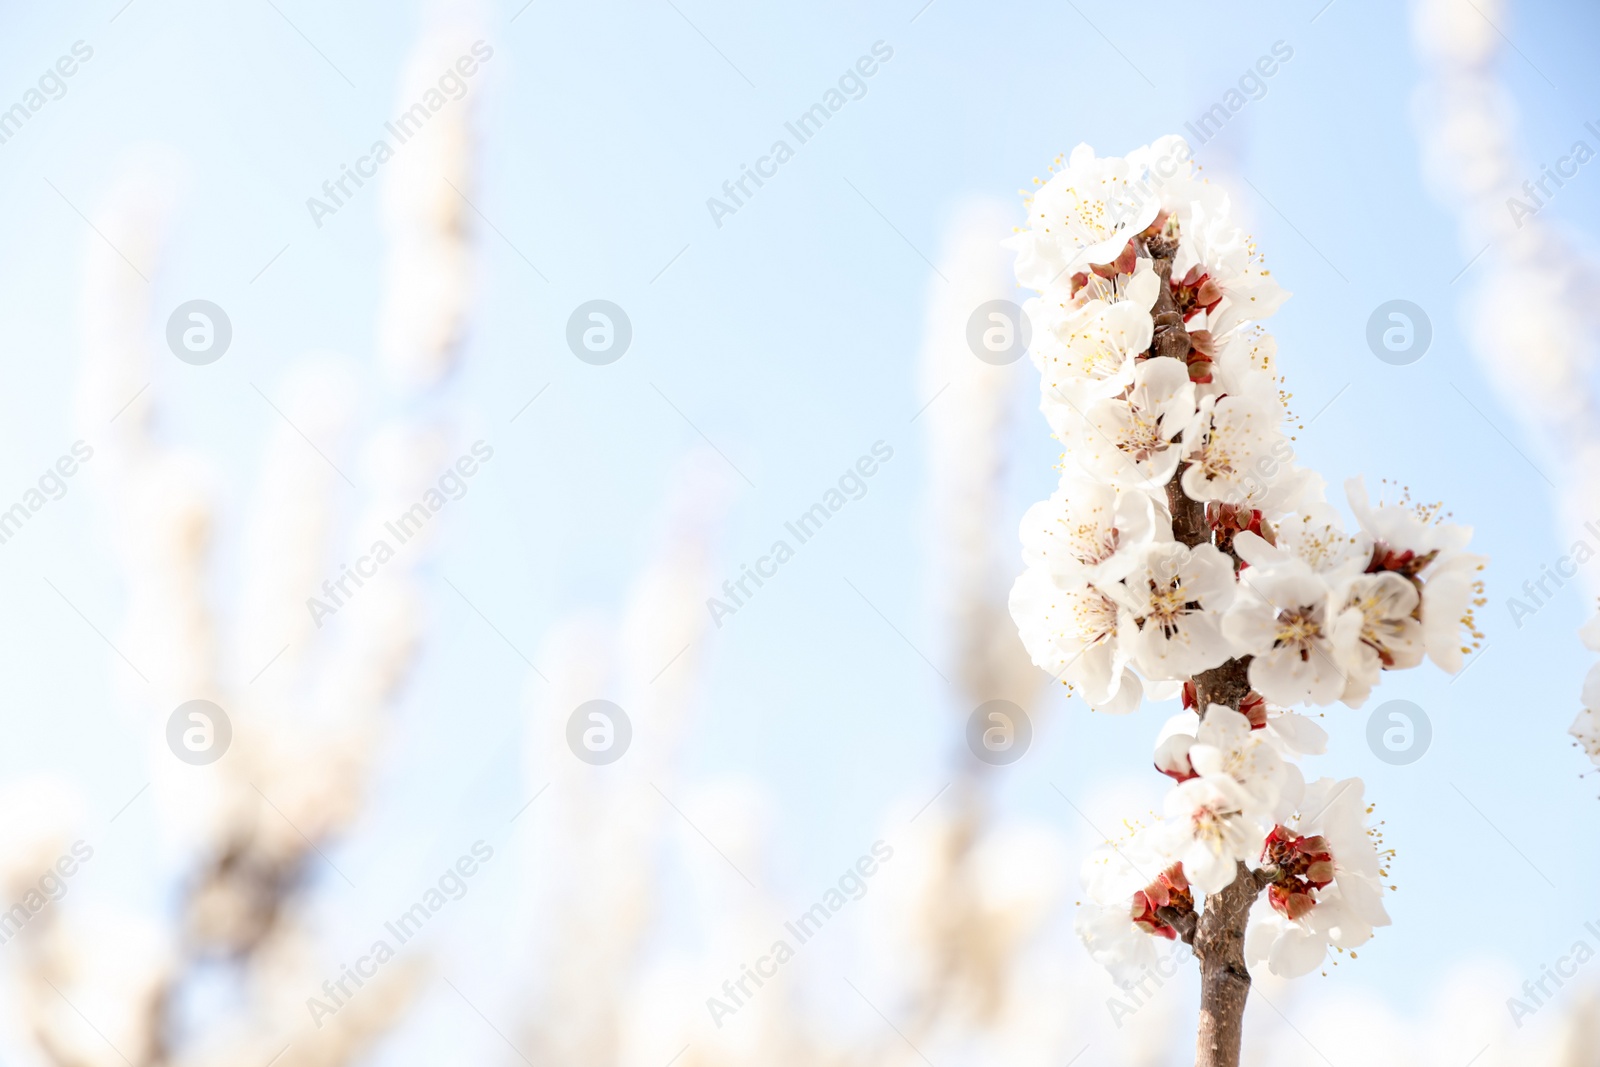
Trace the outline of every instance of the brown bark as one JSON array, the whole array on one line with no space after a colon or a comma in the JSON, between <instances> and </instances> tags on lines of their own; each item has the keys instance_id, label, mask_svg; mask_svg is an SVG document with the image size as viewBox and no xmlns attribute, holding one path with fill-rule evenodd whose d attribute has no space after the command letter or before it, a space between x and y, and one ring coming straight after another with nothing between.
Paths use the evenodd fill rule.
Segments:
<instances>
[{"instance_id":1,"label":"brown bark","mask_svg":"<svg viewBox=\"0 0 1600 1067\"><path fill-rule=\"evenodd\" d=\"M1211 537L1203 503L1189 499L1181 487L1181 477L1183 469L1181 464L1165 488L1171 516L1174 539L1191 548L1201 544L1210 543Z\"/></svg>"},{"instance_id":2,"label":"brown bark","mask_svg":"<svg viewBox=\"0 0 1600 1067\"><path fill-rule=\"evenodd\" d=\"M1199 914L1192 910L1183 910L1169 905L1156 909L1156 916L1174 928L1187 946L1193 947L1198 925Z\"/></svg>"},{"instance_id":3,"label":"brown bark","mask_svg":"<svg viewBox=\"0 0 1600 1067\"><path fill-rule=\"evenodd\" d=\"M1173 296L1169 282L1176 248L1175 244L1166 244L1153 237L1146 241L1146 250L1151 254L1153 264L1161 282L1152 312L1154 323L1154 338L1150 352L1151 358L1168 357L1186 361L1192 346L1182 315Z\"/></svg>"},{"instance_id":4,"label":"brown bark","mask_svg":"<svg viewBox=\"0 0 1600 1067\"><path fill-rule=\"evenodd\" d=\"M1249 910L1260 890L1252 874L1241 862L1232 885L1208 897L1196 934L1195 953L1201 968L1201 996L1195 1067L1238 1067L1241 1049L1243 1016L1251 982L1242 951Z\"/></svg>"},{"instance_id":5,"label":"brown bark","mask_svg":"<svg viewBox=\"0 0 1600 1067\"><path fill-rule=\"evenodd\" d=\"M1203 672L1195 678L1197 708L1203 719L1204 711L1214 704L1222 705L1237 711L1250 690L1248 675L1249 656L1230 660L1217 667Z\"/></svg>"},{"instance_id":6,"label":"brown bark","mask_svg":"<svg viewBox=\"0 0 1600 1067\"><path fill-rule=\"evenodd\" d=\"M1201 967L1201 998L1195 1067L1239 1067L1243 1018L1251 982L1242 951L1250 908L1264 885L1263 875L1239 864L1235 881L1219 893L1208 896L1197 923L1192 913L1175 925L1184 941L1192 946ZM1168 284L1176 246L1156 238L1146 238L1144 245L1162 282L1152 313L1156 329L1148 358L1176 358L1186 363L1192 346ZM1197 712L1203 718L1210 706L1217 703L1237 711L1249 692L1248 657L1232 659L1195 677ZM1166 487L1174 539L1191 548L1213 542L1204 504L1188 497L1181 486L1182 465Z\"/></svg>"}]
</instances>

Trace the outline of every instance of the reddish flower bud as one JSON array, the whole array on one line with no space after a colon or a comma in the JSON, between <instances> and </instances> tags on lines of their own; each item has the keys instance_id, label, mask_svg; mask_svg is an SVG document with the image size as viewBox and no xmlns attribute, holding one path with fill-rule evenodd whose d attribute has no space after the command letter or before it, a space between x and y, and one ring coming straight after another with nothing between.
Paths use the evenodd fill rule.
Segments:
<instances>
[{"instance_id":1,"label":"reddish flower bud","mask_svg":"<svg viewBox=\"0 0 1600 1067\"><path fill-rule=\"evenodd\" d=\"M1147 933L1172 940L1178 936L1176 928L1157 915L1158 909L1169 908L1186 915L1194 913L1194 900L1181 864L1176 864L1164 871L1148 886L1133 895L1130 911L1132 921Z\"/></svg>"},{"instance_id":2,"label":"reddish flower bud","mask_svg":"<svg viewBox=\"0 0 1600 1067\"><path fill-rule=\"evenodd\" d=\"M1316 905L1315 891L1323 888L1334 880L1336 869L1326 841L1321 835L1299 836L1279 824L1265 839L1262 860L1276 869L1276 876L1268 891L1268 899L1273 907L1291 919L1298 919Z\"/></svg>"}]
</instances>

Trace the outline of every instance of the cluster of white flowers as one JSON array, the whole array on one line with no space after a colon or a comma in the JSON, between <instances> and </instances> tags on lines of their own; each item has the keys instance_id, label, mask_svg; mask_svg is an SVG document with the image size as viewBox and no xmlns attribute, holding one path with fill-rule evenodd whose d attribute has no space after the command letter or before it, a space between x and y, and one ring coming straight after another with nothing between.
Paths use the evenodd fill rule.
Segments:
<instances>
[{"instance_id":1,"label":"cluster of white flowers","mask_svg":"<svg viewBox=\"0 0 1600 1067\"><path fill-rule=\"evenodd\" d=\"M1213 704L1203 719L1190 710L1171 719L1163 731L1154 756L1157 768L1178 782L1167 796L1164 820L1138 830L1127 842L1098 848L1085 862L1083 875L1090 900L1081 908L1076 925L1092 956L1120 982L1131 982L1155 961L1156 938L1176 939L1196 919L1196 904L1231 885L1243 863L1267 892L1256 901L1246 944L1247 959L1287 978L1307 974L1321 964L1330 946L1355 949L1389 920L1381 899L1383 870L1377 832L1367 826L1362 781L1321 779L1307 785L1294 759L1323 752L1327 734L1309 718L1252 701L1247 715Z\"/></svg>"},{"instance_id":2,"label":"cluster of white flowers","mask_svg":"<svg viewBox=\"0 0 1600 1067\"><path fill-rule=\"evenodd\" d=\"M1021 530L1026 568L1013 587L1011 612L1033 663L1070 686L1096 711L1130 713L1144 698L1210 702L1200 676L1227 666L1250 688L1236 710L1216 703L1173 720L1158 744L1156 766L1175 779L1164 821L1090 861L1086 875L1092 900L1078 924L1094 956L1114 970L1136 972L1158 936L1192 935L1195 905L1248 870L1267 891L1249 944L1251 956L1281 974L1302 974L1318 965L1328 946L1353 947L1384 922L1376 847L1367 833L1359 780L1306 782L1292 759L1323 749L1323 731L1289 706L1362 705L1383 671L1414 667L1427 658L1453 674L1478 637L1473 621L1484 560L1465 551L1471 530L1443 522L1437 507L1371 504L1359 477L1346 484L1354 530L1326 500L1322 478L1295 465L1271 337L1259 324L1286 300L1245 235L1229 221L1228 196L1198 177L1186 142L1170 136L1121 158L1100 158L1081 145L1030 201L1028 226L1013 238L1019 282L1041 294L1028 302L1045 417L1065 448L1058 491L1028 511Z\"/></svg>"}]
</instances>

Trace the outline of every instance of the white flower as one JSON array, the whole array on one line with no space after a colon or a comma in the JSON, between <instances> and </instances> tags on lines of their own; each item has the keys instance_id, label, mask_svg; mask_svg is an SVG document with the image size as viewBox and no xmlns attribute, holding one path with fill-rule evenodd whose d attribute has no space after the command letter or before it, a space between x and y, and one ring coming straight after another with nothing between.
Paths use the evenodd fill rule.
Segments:
<instances>
[{"instance_id":1,"label":"white flower","mask_svg":"<svg viewBox=\"0 0 1600 1067\"><path fill-rule=\"evenodd\" d=\"M1278 515L1324 505L1326 498L1326 484L1321 475L1309 469L1297 466L1291 459L1281 465L1269 484L1265 495L1253 505L1267 515Z\"/></svg>"},{"instance_id":2,"label":"white flower","mask_svg":"<svg viewBox=\"0 0 1600 1067\"><path fill-rule=\"evenodd\" d=\"M1158 963L1158 939L1133 922L1131 900L1124 900L1120 904L1102 905L1087 902L1080 904L1074 920L1074 929L1094 961L1106 969L1117 984L1124 988L1129 988Z\"/></svg>"},{"instance_id":3,"label":"white flower","mask_svg":"<svg viewBox=\"0 0 1600 1067\"><path fill-rule=\"evenodd\" d=\"M1219 399L1207 397L1200 401L1197 413L1184 434L1184 457L1187 463L1182 476L1182 488L1191 499L1202 501L1225 501L1239 507L1261 507L1278 476L1288 470L1294 453L1279 426L1283 414L1277 403L1268 404L1242 396L1229 396Z\"/></svg>"},{"instance_id":4,"label":"white flower","mask_svg":"<svg viewBox=\"0 0 1600 1067\"><path fill-rule=\"evenodd\" d=\"M1041 291L1057 280L1093 265L1111 263L1123 252L1129 241L1154 221L1160 209L1157 198L1137 185L1143 175L1135 174L1127 159L1117 157L1097 158L1091 146L1082 143L1072 152L1065 167L1036 191L1029 206L1028 228L1007 241L1005 245L1018 251L1016 274L1020 284Z\"/></svg>"},{"instance_id":5,"label":"white flower","mask_svg":"<svg viewBox=\"0 0 1600 1067\"><path fill-rule=\"evenodd\" d=\"M1106 842L1092 850L1081 866L1080 877L1089 898L1100 905L1127 905L1135 893L1153 881L1170 862L1162 850L1160 832L1155 828L1145 826L1120 843Z\"/></svg>"},{"instance_id":6,"label":"white flower","mask_svg":"<svg viewBox=\"0 0 1600 1067\"><path fill-rule=\"evenodd\" d=\"M1277 344L1274 337L1261 328L1234 331L1214 346L1213 365L1213 387L1219 395L1246 396L1282 407L1277 366Z\"/></svg>"},{"instance_id":7,"label":"white flower","mask_svg":"<svg viewBox=\"0 0 1600 1067\"><path fill-rule=\"evenodd\" d=\"M1423 625L1414 617L1420 601L1414 582L1397 574L1387 571L1356 576L1343 587L1342 605L1333 622L1333 641L1339 662L1346 675L1346 687L1341 699L1351 707L1359 707L1370 694L1384 669L1406 669L1419 665L1423 657Z\"/></svg>"},{"instance_id":8,"label":"white flower","mask_svg":"<svg viewBox=\"0 0 1600 1067\"><path fill-rule=\"evenodd\" d=\"M1375 543L1375 554L1406 557L1406 562L1420 569L1431 554L1449 554L1464 550L1471 537L1471 528L1429 520L1432 513L1403 505L1370 505L1362 477L1347 479L1346 490L1349 504L1361 527Z\"/></svg>"},{"instance_id":9,"label":"white flower","mask_svg":"<svg viewBox=\"0 0 1600 1067\"><path fill-rule=\"evenodd\" d=\"M1207 278L1222 291L1221 301L1210 310L1195 312L1193 308L1184 308L1191 330L1203 330L1219 341L1243 325L1264 320L1276 312L1291 295L1277 285L1260 265L1249 237L1228 220L1228 202L1224 195L1211 204L1195 204L1175 258L1171 277L1180 284Z\"/></svg>"},{"instance_id":10,"label":"white flower","mask_svg":"<svg viewBox=\"0 0 1600 1067\"><path fill-rule=\"evenodd\" d=\"M1182 449L1176 439L1195 413L1195 390L1182 361L1158 357L1139 364L1126 399L1101 399L1081 413L1046 406L1046 414L1073 456L1092 478L1120 486L1141 488L1153 493L1160 492L1176 469Z\"/></svg>"},{"instance_id":11,"label":"white flower","mask_svg":"<svg viewBox=\"0 0 1600 1067\"><path fill-rule=\"evenodd\" d=\"M1394 572L1422 584L1420 612L1423 644L1429 659L1452 674L1462 669L1464 654L1472 648L1466 641L1480 636L1476 631L1472 608L1480 601L1481 587L1477 574L1488 561L1464 551L1470 539L1472 529L1438 521L1435 509L1400 505L1370 505L1362 479L1357 477L1346 482L1348 502L1373 546L1370 569Z\"/></svg>"},{"instance_id":12,"label":"white flower","mask_svg":"<svg viewBox=\"0 0 1600 1067\"><path fill-rule=\"evenodd\" d=\"M1063 585L1041 568L1029 567L1017 579L1010 594L1009 607L1021 639L1034 664L1052 675L1072 683L1093 710L1123 715L1137 707L1144 693L1138 676L1127 667L1128 656L1117 639L1121 609L1093 585Z\"/></svg>"},{"instance_id":13,"label":"white flower","mask_svg":"<svg viewBox=\"0 0 1600 1067\"><path fill-rule=\"evenodd\" d=\"M1202 721L1192 710L1170 720L1157 751L1157 768L1166 763L1175 770L1188 767L1188 775L1171 775L1181 782L1191 776L1226 778L1237 784L1251 801L1250 814L1268 822L1291 812L1300 801L1303 784L1297 769L1283 760L1278 743L1265 729L1254 729L1246 716L1221 705L1212 705Z\"/></svg>"},{"instance_id":14,"label":"white flower","mask_svg":"<svg viewBox=\"0 0 1600 1067\"><path fill-rule=\"evenodd\" d=\"M1023 305L1040 337L1060 331L1095 305L1109 306L1121 303L1129 303L1148 312L1152 309L1160 290L1160 280L1151 260L1124 255L1120 262L1104 266L1097 272L1081 272L1069 278L1059 279Z\"/></svg>"},{"instance_id":15,"label":"white flower","mask_svg":"<svg viewBox=\"0 0 1600 1067\"><path fill-rule=\"evenodd\" d=\"M1354 778L1337 781L1327 777L1307 786L1300 814L1267 839L1268 860L1282 873L1253 912L1246 938L1246 958L1252 963L1264 963L1276 975L1295 978L1310 972L1322 963L1329 945L1351 950L1371 939L1374 928L1391 923L1382 902L1384 874L1373 836L1367 827L1362 780Z\"/></svg>"},{"instance_id":16,"label":"white flower","mask_svg":"<svg viewBox=\"0 0 1600 1067\"><path fill-rule=\"evenodd\" d=\"M1269 701L1287 706L1302 703L1325 705L1338 700L1347 685L1335 657L1329 607L1330 590L1325 580L1296 558L1268 567L1250 567L1241 573L1239 594L1223 620L1223 632L1238 649L1253 655L1248 674L1252 687Z\"/></svg>"},{"instance_id":17,"label":"white flower","mask_svg":"<svg viewBox=\"0 0 1600 1067\"><path fill-rule=\"evenodd\" d=\"M1252 803L1250 814L1266 821L1275 821L1280 811L1286 815L1299 802L1303 783L1296 769L1285 762L1263 732L1253 730L1246 716L1220 705L1212 705L1199 725L1195 742L1187 754L1193 769L1200 777L1227 778L1238 784Z\"/></svg>"},{"instance_id":18,"label":"white flower","mask_svg":"<svg viewBox=\"0 0 1600 1067\"><path fill-rule=\"evenodd\" d=\"M1104 585L1118 581L1136 565L1138 551L1154 538L1171 536L1164 515L1159 518L1150 498L1144 494L1068 477L1048 499L1035 504L1025 513L1020 530L1025 564L1045 569L1064 584L1083 582Z\"/></svg>"},{"instance_id":19,"label":"white flower","mask_svg":"<svg viewBox=\"0 0 1600 1067\"><path fill-rule=\"evenodd\" d=\"M1157 769L1181 782L1197 775L1189 759L1189 751L1195 743L1201 722L1196 712L1191 709L1183 711L1169 719L1158 734L1154 761Z\"/></svg>"},{"instance_id":20,"label":"white flower","mask_svg":"<svg viewBox=\"0 0 1600 1067\"><path fill-rule=\"evenodd\" d=\"M1445 671L1454 674L1462 668L1464 654L1470 650L1461 634L1464 629L1473 639L1480 636L1476 631L1472 608L1480 602L1481 585L1478 576L1488 561L1485 557L1462 552L1435 563L1425 571L1421 600L1421 618L1424 642L1428 658Z\"/></svg>"},{"instance_id":21,"label":"white flower","mask_svg":"<svg viewBox=\"0 0 1600 1067\"><path fill-rule=\"evenodd\" d=\"M1153 763L1159 771L1180 783L1198 775L1189 759L1189 752L1195 742L1199 726L1199 716L1192 710L1186 710L1170 718L1158 734Z\"/></svg>"},{"instance_id":22,"label":"white flower","mask_svg":"<svg viewBox=\"0 0 1600 1067\"><path fill-rule=\"evenodd\" d=\"M1125 987L1155 964L1160 939L1175 940L1178 931L1155 913L1163 906L1193 911L1193 901L1184 871L1163 854L1160 827L1141 829L1123 844L1104 844L1093 851L1082 866L1082 878L1089 901L1081 904L1073 925L1094 960L1109 970L1114 980Z\"/></svg>"},{"instance_id":23,"label":"white flower","mask_svg":"<svg viewBox=\"0 0 1600 1067\"><path fill-rule=\"evenodd\" d=\"M1159 285L1159 278L1145 259L1129 284L1130 296L1114 303L1094 298L1056 323L1035 331L1038 341L1031 345L1046 400L1077 405L1123 392L1132 381L1137 357L1149 349L1153 335L1153 321L1150 313Z\"/></svg>"},{"instance_id":24,"label":"white flower","mask_svg":"<svg viewBox=\"0 0 1600 1067\"><path fill-rule=\"evenodd\" d=\"M1318 755L1326 752L1328 733L1310 717L1286 710L1279 709L1268 714L1265 725L1261 728L1268 740L1287 758L1296 758L1307 755Z\"/></svg>"},{"instance_id":25,"label":"white flower","mask_svg":"<svg viewBox=\"0 0 1600 1067\"><path fill-rule=\"evenodd\" d=\"M1265 568L1294 557L1335 585L1365 571L1372 555L1372 540L1364 533L1352 536L1345 533L1337 511L1327 504L1312 504L1274 523L1274 544L1252 533L1239 533L1232 544L1239 557L1253 566Z\"/></svg>"},{"instance_id":26,"label":"white flower","mask_svg":"<svg viewBox=\"0 0 1600 1067\"><path fill-rule=\"evenodd\" d=\"M1148 677L1160 679L1186 679L1227 660L1233 654L1230 644L1222 637L1221 614L1233 600L1235 585L1232 561L1213 545L1203 544L1192 549L1176 541L1145 545L1122 585L1109 590L1124 606L1122 639L1140 672Z\"/></svg>"},{"instance_id":27,"label":"white flower","mask_svg":"<svg viewBox=\"0 0 1600 1067\"><path fill-rule=\"evenodd\" d=\"M1196 204L1211 205L1213 210L1225 202L1226 194L1217 186L1209 184L1197 175L1193 162L1193 151L1184 138L1178 135L1165 135L1151 144L1130 152L1127 157L1133 171L1141 175L1143 182L1157 194L1162 210L1176 216L1181 226L1188 226Z\"/></svg>"},{"instance_id":28,"label":"white flower","mask_svg":"<svg viewBox=\"0 0 1600 1067\"><path fill-rule=\"evenodd\" d=\"M1178 784L1167 794L1165 812L1168 818L1162 825L1165 854L1182 865L1190 883L1198 893L1208 895L1218 892L1233 882L1239 863L1253 861L1259 854L1266 829L1253 813L1257 806L1252 796L1236 781L1226 776L1200 776Z\"/></svg>"}]
</instances>

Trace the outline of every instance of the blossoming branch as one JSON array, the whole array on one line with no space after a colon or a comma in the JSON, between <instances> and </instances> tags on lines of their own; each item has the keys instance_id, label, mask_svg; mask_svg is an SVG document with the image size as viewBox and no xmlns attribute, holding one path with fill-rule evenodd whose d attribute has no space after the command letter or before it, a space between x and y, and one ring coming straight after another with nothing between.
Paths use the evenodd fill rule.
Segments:
<instances>
[{"instance_id":1,"label":"blossoming branch","mask_svg":"<svg viewBox=\"0 0 1600 1067\"><path fill-rule=\"evenodd\" d=\"M1360 477L1345 485L1355 529L1326 501L1324 480L1295 463L1273 339L1261 325L1288 297L1264 268L1251 240L1231 222L1228 195L1198 176L1188 144L1173 135L1121 157L1099 158L1083 144L1029 201L1027 225L1011 240L1019 282L1040 294L1028 302L1044 416L1065 450L1058 490L1028 511L1021 530L1025 568L1011 591L1011 613L1034 664L1066 684L1098 712L1129 713L1145 699L1183 698L1184 709L1157 737L1154 766L1173 780L1162 820L1096 852L1084 866L1088 896L1076 925L1093 957L1125 983L1154 962L1158 939L1185 941L1202 965L1199 1066L1237 1065L1251 967L1291 977L1315 971L1330 950L1356 949L1390 921L1383 904L1386 859L1358 778L1305 780L1295 760L1324 751L1328 735L1296 706L1362 705L1385 672L1432 662L1454 674L1478 639L1472 608L1481 603L1483 558L1466 552L1471 530L1443 522L1437 507L1371 504Z\"/></svg>"}]
</instances>

